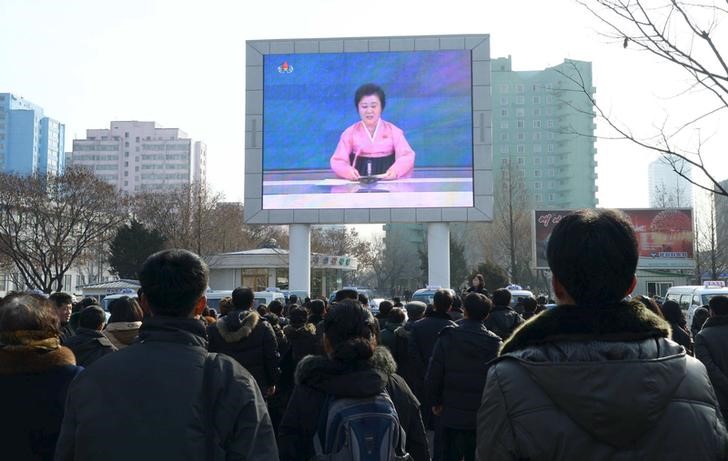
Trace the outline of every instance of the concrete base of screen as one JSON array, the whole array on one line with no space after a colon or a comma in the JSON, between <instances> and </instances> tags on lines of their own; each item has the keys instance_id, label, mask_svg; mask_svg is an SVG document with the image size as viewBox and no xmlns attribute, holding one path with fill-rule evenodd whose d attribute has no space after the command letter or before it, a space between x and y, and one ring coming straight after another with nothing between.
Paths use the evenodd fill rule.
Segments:
<instances>
[{"instance_id":1,"label":"concrete base of screen","mask_svg":"<svg viewBox=\"0 0 728 461\"><path fill-rule=\"evenodd\" d=\"M428 256L428 280L430 286L438 286L444 288L450 288L450 264L449 241L449 223L428 223L427 228Z\"/></svg>"},{"instance_id":2,"label":"concrete base of screen","mask_svg":"<svg viewBox=\"0 0 728 461\"><path fill-rule=\"evenodd\" d=\"M310 224L291 224L289 227L289 290L300 290L310 292Z\"/></svg>"}]
</instances>

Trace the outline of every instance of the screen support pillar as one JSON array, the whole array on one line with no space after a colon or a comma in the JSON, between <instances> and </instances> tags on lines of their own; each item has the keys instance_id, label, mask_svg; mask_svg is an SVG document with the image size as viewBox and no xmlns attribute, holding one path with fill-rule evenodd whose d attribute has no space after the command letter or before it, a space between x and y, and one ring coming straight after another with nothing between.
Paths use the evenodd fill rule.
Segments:
<instances>
[{"instance_id":1,"label":"screen support pillar","mask_svg":"<svg viewBox=\"0 0 728 461\"><path fill-rule=\"evenodd\" d=\"M450 262L449 235L450 237L449 223L427 223L427 230L428 258L428 285L433 286L439 286L443 288L450 288Z\"/></svg>"},{"instance_id":2,"label":"screen support pillar","mask_svg":"<svg viewBox=\"0 0 728 461\"><path fill-rule=\"evenodd\" d=\"M310 224L291 224L289 227L289 290L304 290L310 294Z\"/></svg>"}]
</instances>

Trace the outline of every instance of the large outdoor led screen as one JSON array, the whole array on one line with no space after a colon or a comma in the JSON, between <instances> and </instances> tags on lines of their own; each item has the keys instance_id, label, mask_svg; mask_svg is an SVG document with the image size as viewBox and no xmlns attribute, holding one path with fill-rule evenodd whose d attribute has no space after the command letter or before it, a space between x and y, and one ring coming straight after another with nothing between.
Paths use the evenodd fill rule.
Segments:
<instances>
[{"instance_id":1,"label":"large outdoor led screen","mask_svg":"<svg viewBox=\"0 0 728 461\"><path fill-rule=\"evenodd\" d=\"M487 35L465 36L364 38L275 41L251 41L247 43L246 102L246 170L245 174L246 222L285 223L483 221L492 217L491 117L489 40Z\"/></svg>"},{"instance_id":2,"label":"large outdoor led screen","mask_svg":"<svg viewBox=\"0 0 728 461\"><path fill-rule=\"evenodd\" d=\"M468 207L473 205L472 91L470 50L447 50L443 51L336 53L268 55L264 57L263 209L287 209L415 207Z\"/></svg>"}]
</instances>

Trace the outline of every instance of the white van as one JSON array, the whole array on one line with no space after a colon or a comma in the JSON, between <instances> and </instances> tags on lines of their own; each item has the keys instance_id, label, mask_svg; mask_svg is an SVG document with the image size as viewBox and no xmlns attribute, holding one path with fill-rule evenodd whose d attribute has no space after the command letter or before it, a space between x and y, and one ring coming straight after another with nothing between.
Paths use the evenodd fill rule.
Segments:
<instances>
[{"instance_id":1,"label":"white van","mask_svg":"<svg viewBox=\"0 0 728 461\"><path fill-rule=\"evenodd\" d=\"M664 299L679 302L681 308L686 315L688 328L692 323L692 319L695 309L707 304L712 297L719 295L723 295L728 296L728 288L726 288L724 282L706 281L704 285L674 286L669 288Z\"/></svg>"},{"instance_id":2,"label":"white van","mask_svg":"<svg viewBox=\"0 0 728 461\"><path fill-rule=\"evenodd\" d=\"M276 300L280 301L285 307L286 301L285 297L282 292L276 291L262 291L260 292L254 292L255 305L256 309L259 305L264 304L267 306L271 301Z\"/></svg>"}]
</instances>

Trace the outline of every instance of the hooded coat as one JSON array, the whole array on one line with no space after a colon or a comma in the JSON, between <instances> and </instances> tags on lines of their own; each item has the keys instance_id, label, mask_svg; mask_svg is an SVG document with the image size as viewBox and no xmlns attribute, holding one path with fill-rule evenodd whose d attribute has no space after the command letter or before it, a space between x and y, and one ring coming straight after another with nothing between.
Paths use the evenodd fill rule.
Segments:
<instances>
[{"instance_id":1,"label":"hooded coat","mask_svg":"<svg viewBox=\"0 0 728 461\"><path fill-rule=\"evenodd\" d=\"M496 358L501 343L500 338L486 329L482 322L464 318L460 326L444 328L440 333L426 374L425 383L428 400L433 406L442 405L441 423L444 427L462 430L474 431L476 427L476 416L485 383L490 361Z\"/></svg>"},{"instance_id":2,"label":"hooded coat","mask_svg":"<svg viewBox=\"0 0 728 461\"><path fill-rule=\"evenodd\" d=\"M209 351L222 353L232 357L247 369L255 378L260 388L264 390L277 384L280 375L278 346L274 331L270 324L256 312L251 310L235 310L207 328L209 343Z\"/></svg>"},{"instance_id":3,"label":"hooded coat","mask_svg":"<svg viewBox=\"0 0 728 461\"><path fill-rule=\"evenodd\" d=\"M524 323L524 320L519 313L518 313L509 306L503 306L495 305L484 322L486 328L494 333L504 341L510 337L518 326Z\"/></svg>"},{"instance_id":4,"label":"hooded coat","mask_svg":"<svg viewBox=\"0 0 728 461\"><path fill-rule=\"evenodd\" d=\"M615 460L660 460L671 459L712 460L725 459L728 437L705 367L686 353L684 349L669 339L669 325L636 302L600 307L559 306L533 318L514 334L503 346L500 357L490 368L478 417L477 457L487 461L529 459L534 461L562 459Z\"/></svg>"},{"instance_id":5,"label":"hooded coat","mask_svg":"<svg viewBox=\"0 0 728 461\"><path fill-rule=\"evenodd\" d=\"M52 351L12 350L4 347L0 348L0 407L5 420L0 435L0 445L3 459L12 460L52 460L63 417L68 388L71 382L84 368L77 366L74 355L70 349L62 346Z\"/></svg>"},{"instance_id":6,"label":"hooded coat","mask_svg":"<svg viewBox=\"0 0 728 461\"><path fill-rule=\"evenodd\" d=\"M397 411L400 423L406 434L406 449L415 461L429 460L425 432L419 410L419 403L402 378L395 373L396 365L390 353L384 347L378 347L371 359L347 363L322 356L307 356L300 362L296 372L296 385L279 429L279 448L281 461L309 461L314 454L313 439L322 409L329 394L342 397L366 397L375 395L386 389Z\"/></svg>"},{"instance_id":7,"label":"hooded coat","mask_svg":"<svg viewBox=\"0 0 728 461\"><path fill-rule=\"evenodd\" d=\"M141 320L134 322L118 322L108 323L104 329L104 333L114 345L117 349L121 349L133 343L137 339L140 328L142 324Z\"/></svg>"},{"instance_id":8,"label":"hooded coat","mask_svg":"<svg viewBox=\"0 0 728 461\"><path fill-rule=\"evenodd\" d=\"M704 324L702 329L695 338L695 350L696 358L700 360L705 366L717 396L725 421L728 414L728 315L709 317Z\"/></svg>"},{"instance_id":9,"label":"hooded coat","mask_svg":"<svg viewBox=\"0 0 728 461\"><path fill-rule=\"evenodd\" d=\"M79 375L69 389L67 408L57 448L56 461L175 460L197 460L210 459L211 440L215 459L273 461L278 459L275 438L264 400L251 375L233 359L222 354L208 354L203 322L193 319L157 316L144 320L138 342L99 361Z\"/></svg>"},{"instance_id":10,"label":"hooded coat","mask_svg":"<svg viewBox=\"0 0 728 461\"><path fill-rule=\"evenodd\" d=\"M76 357L77 365L87 367L100 358L107 354L117 351L117 349L107 337L100 331L95 330L82 327L78 327L75 335L66 341L66 346L71 349Z\"/></svg>"}]
</instances>

